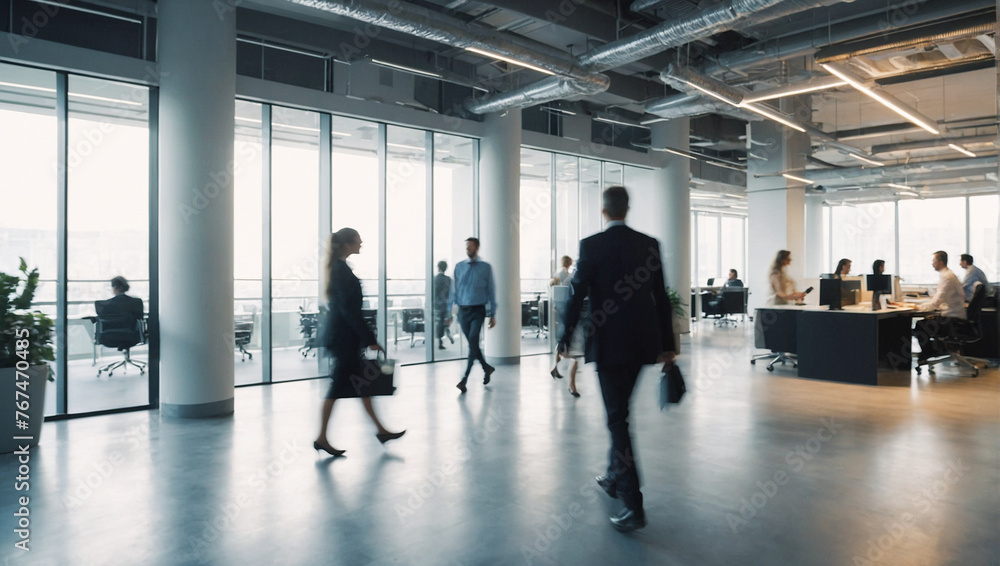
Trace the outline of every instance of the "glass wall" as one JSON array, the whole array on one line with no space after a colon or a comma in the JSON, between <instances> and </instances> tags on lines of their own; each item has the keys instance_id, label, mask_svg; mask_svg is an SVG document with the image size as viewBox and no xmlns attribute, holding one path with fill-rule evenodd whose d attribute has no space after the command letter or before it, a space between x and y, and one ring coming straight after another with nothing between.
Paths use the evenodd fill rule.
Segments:
<instances>
[{"instance_id":1,"label":"glass wall","mask_svg":"<svg viewBox=\"0 0 1000 566\"><path fill-rule=\"evenodd\" d=\"M580 229L580 189L579 158L565 155L555 155L556 169L555 192L555 260L554 271L558 272L562 270L561 260L562 256L569 256L575 263L579 251Z\"/></svg>"},{"instance_id":2,"label":"glass wall","mask_svg":"<svg viewBox=\"0 0 1000 566\"><path fill-rule=\"evenodd\" d=\"M968 253L972 255L976 266L983 270L987 277L992 282L1000 281L1000 265L998 265L998 206L1000 206L1000 197L994 195L969 197L969 246ZM956 272L959 277L963 278L964 274Z\"/></svg>"},{"instance_id":3,"label":"glass wall","mask_svg":"<svg viewBox=\"0 0 1000 566\"><path fill-rule=\"evenodd\" d=\"M57 156L56 73L0 63L0 77L4 77L0 89L0 132L5 132L0 138L0 198L5 212L0 215L0 272L14 274L18 272L21 256L27 263L29 270L37 267L40 278L33 307L56 319L57 251ZM88 321L77 320L70 330L86 343L88 352L92 346L93 325ZM45 415L56 414L55 383L50 382L47 392Z\"/></svg>"},{"instance_id":4,"label":"glass wall","mask_svg":"<svg viewBox=\"0 0 1000 566\"><path fill-rule=\"evenodd\" d=\"M728 276L729 269L736 269L739 277L746 283L747 247L747 222L745 216L699 211L691 213L691 286L695 287L708 285L708 279L713 279L713 285L721 285Z\"/></svg>"},{"instance_id":5,"label":"glass wall","mask_svg":"<svg viewBox=\"0 0 1000 566\"><path fill-rule=\"evenodd\" d=\"M262 358L263 282L263 225L262 104L236 100L234 162L234 216L237 220L234 225L234 295L235 355L240 359L235 368L235 383L239 385L261 382L264 378L264 362Z\"/></svg>"},{"instance_id":6,"label":"glass wall","mask_svg":"<svg viewBox=\"0 0 1000 566\"><path fill-rule=\"evenodd\" d=\"M698 251L697 259L696 278L698 285L709 285L708 279L719 279L721 268L719 267L720 249L719 231L720 227L719 215L702 213L696 213L697 230L696 228Z\"/></svg>"},{"instance_id":7,"label":"glass wall","mask_svg":"<svg viewBox=\"0 0 1000 566\"><path fill-rule=\"evenodd\" d=\"M522 337L532 340L522 340L522 354L545 352L549 350L544 318L547 308L550 280L554 272L552 236L552 165L554 157L551 153L521 148L520 201L520 254L522 321Z\"/></svg>"},{"instance_id":8,"label":"glass wall","mask_svg":"<svg viewBox=\"0 0 1000 566\"><path fill-rule=\"evenodd\" d=\"M949 267L953 270L958 269L958 257L966 249L966 205L965 198L942 198L944 199L904 200L899 202L899 257L900 267L899 274L903 279L904 284L938 283L938 276L931 266L932 254L939 249L949 253Z\"/></svg>"},{"instance_id":9,"label":"glass wall","mask_svg":"<svg viewBox=\"0 0 1000 566\"><path fill-rule=\"evenodd\" d=\"M602 163L599 161L581 158L580 163L579 217L579 233L581 239L599 232L603 229L601 194L603 189L600 184Z\"/></svg>"},{"instance_id":10,"label":"glass wall","mask_svg":"<svg viewBox=\"0 0 1000 566\"><path fill-rule=\"evenodd\" d=\"M426 333L433 311L425 300L428 282L427 277L428 268L426 239L428 191L426 163L427 153L427 134L423 131L388 125L386 139L386 259L388 334L386 342L391 356L402 362L426 362Z\"/></svg>"},{"instance_id":11,"label":"glass wall","mask_svg":"<svg viewBox=\"0 0 1000 566\"><path fill-rule=\"evenodd\" d=\"M146 313L149 309L149 101L147 88L109 81L71 75L68 79L67 200L67 299L68 411L72 413L145 405L149 402L148 375L145 368L148 361L148 349L145 343L136 344L125 355L116 348L96 346L87 328L95 318L95 301L110 299L114 295L109 282L115 275L126 278L130 286L126 294L141 299ZM112 365L127 359L131 360L116 369Z\"/></svg>"},{"instance_id":12,"label":"glass wall","mask_svg":"<svg viewBox=\"0 0 1000 566\"><path fill-rule=\"evenodd\" d=\"M320 117L318 113L272 106L271 175L271 296L272 382L312 377L327 374L322 357L317 356L316 342L319 314L319 265L325 243L319 232L319 173Z\"/></svg>"},{"instance_id":13,"label":"glass wall","mask_svg":"<svg viewBox=\"0 0 1000 566\"><path fill-rule=\"evenodd\" d=\"M433 255L431 259L435 276L432 293L434 310L433 329L435 360L455 359L467 356L468 347L458 325L457 318L447 311L451 281L455 265L466 257L465 239L475 234L475 189L474 142L466 138L442 134L434 134L433 197ZM443 272L438 269L438 264L443 261L446 265ZM452 319L450 325L444 324L447 317Z\"/></svg>"},{"instance_id":14,"label":"glass wall","mask_svg":"<svg viewBox=\"0 0 1000 566\"><path fill-rule=\"evenodd\" d=\"M833 273L839 260L844 258L852 260L852 275L861 275L871 273L871 267L876 258L886 261L885 274L898 274L895 258L895 206L893 202L877 202L852 206L833 207L831 211L833 218L832 252L831 265L824 265L824 273Z\"/></svg>"}]
</instances>

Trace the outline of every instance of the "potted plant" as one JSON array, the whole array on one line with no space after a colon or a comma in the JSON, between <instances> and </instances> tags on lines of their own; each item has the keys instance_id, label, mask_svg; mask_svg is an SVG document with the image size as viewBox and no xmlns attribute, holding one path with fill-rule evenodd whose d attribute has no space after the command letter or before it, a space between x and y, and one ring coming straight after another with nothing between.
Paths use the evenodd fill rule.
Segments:
<instances>
[{"instance_id":1,"label":"potted plant","mask_svg":"<svg viewBox=\"0 0 1000 566\"><path fill-rule=\"evenodd\" d=\"M55 361L52 343L53 319L38 311L30 311L39 278L37 268L29 272L25 260L21 257L20 274L12 275L0 272L0 453L12 452L25 445L33 446L38 443L44 418L45 396L47 381L53 381L51 368L47 362Z\"/></svg>"}]
</instances>

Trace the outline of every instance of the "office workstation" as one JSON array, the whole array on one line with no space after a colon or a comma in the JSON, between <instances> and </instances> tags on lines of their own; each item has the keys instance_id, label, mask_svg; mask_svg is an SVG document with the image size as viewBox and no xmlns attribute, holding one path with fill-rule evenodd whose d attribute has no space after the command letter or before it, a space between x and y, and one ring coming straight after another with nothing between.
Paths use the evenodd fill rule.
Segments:
<instances>
[{"instance_id":1,"label":"office workstation","mask_svg":"<svg viewBox=\"0 0 1000 566\"><path fill-rule=\"evenodd\" d=\"M0 0L0 272L26 282L20 260L40 274L33 303L17 316L51 324L51 356L34 366L52 373L30 400L43 406L31 451L31 564L116 564L138 555L148 564L692 564L1000 564L995 464L1000 452L998 253L996 1L937 2L730 0L477 2L102 0ZM614 287L613 302L661 274L675 308L672 321L687 391L681 404L659 410L660 363L641 370L627 409L648 524L636 533L619 533L608 518L628 504L604 475L609 436L621 432L583 335L569 359L555 360L572 277L589 269L581 242L609 230L603 191L617 185L629 191L626 227L655 238L661 252ZM321 343L331 301L331 235L346 227L357 230L359 248L344 261L362 288L354 330L370 333L386 353L364 352L379 369L394 360L394 396L337 400L327 420L333 359ZM492 267L497 303L478 338L492 375L475 365L466 392L455 388L471 353L455 306L442 308L471 236L483 243L478 257ZM966 295L966 319L922 344L920 331L946 311L921 311L942 284L930 255L944 249L957 282L987 281L981 306ZM116 275L127 278L143 311L118 328L98 311ZM885 545L924 489L963 475ZM771 266L780 249L791 253L780 288L788 304L772 304ZM341 456L313 448L320 419ZM17 455L2 454L0 474L18 476ZM8 484L0 506L7 510L19 494ZM8 512L3 543L19 540ZM3 402L3 426L14 424L13 404ZM385 443L385 431L405 431L407 436Z\"/></svg>"}]
</instances>

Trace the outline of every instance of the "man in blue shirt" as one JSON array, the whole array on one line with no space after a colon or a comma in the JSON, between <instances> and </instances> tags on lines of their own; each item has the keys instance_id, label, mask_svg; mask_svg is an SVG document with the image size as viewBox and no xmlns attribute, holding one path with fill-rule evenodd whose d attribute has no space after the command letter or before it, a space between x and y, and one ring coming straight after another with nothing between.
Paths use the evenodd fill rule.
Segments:
<instances>
[{"instance_id":1,"label":"man in blue shirt","mask_svg":"<svg viewBox=\"0 0 1000 566\"><path fill-rule=\"evenodd\" d=\"M469 345L468 363L463 378L456 386L462 393L466 393L466 383L475 361L479 361L485 373L483 384L488 384L495 368L487 363L480 347L480 335L485 318L489 317L489 328L495 327L495 314L497 309L496 292L491 266L477 256L480 245L478 238L471 237L466 240L466 248L468 259L460 262L455 266L453 282L454 286L447 311L450 315L452 304L458 304L458 321ZM449 325L452 319L448 318L445 323Z\"/></svg>"},{"instance_id":2,"label":"man in blue shirt","mask_svg":"<svg viewBox=\"0 0 1000 566\"><path fill-rule=\"evenodd\" d=\"M988 285L988 281L983 271L979 268L973 265L973 257L969 254L962 254L960 257L960 266L967 270L963 283L963 288L966 301L970 301L973 295L974 287L976 282L981 282L984 286Z\"/></svg>"}]
</instances>

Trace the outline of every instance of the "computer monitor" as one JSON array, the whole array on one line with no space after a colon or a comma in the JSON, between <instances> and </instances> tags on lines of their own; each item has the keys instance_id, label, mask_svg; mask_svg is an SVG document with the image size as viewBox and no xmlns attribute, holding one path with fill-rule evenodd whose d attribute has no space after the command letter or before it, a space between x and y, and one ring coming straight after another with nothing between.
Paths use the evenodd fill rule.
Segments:
<instances>
[{"instance_id":1,"label":"computer monitor","mask_svg":"<svg viewBox=\"0 0 1000 566\"><path fill-rule=\"evenodd\" d=\"M841 282L841 301L842 305L852 305L857 303L860 299L862 286L862 282L860 277L842 277Z\"/></svg>"},{"instance_id":2,"label":"computer monitor","mask_svg":"<svg viewBox=\"0 0 1000 566\"><path fill-rule=\"evenodd\" d=\"M838 279L828 278L821 278L819 282L820 284L819 304L822 306L829 306L831 310L842 310L841 297L841 281Z\"/></svg>"},{"instance_id":3,"label":"computer monitor","mask_svg":"<svg viewBox=\"0 0 1000 566\"><path fill-rule=\"evenodd\" d=\"M830 273L823 273L825 274L820 274L820 279L830 280L833 279L837 279L836 274Z\"/></svg>"},{"instance_id":4,"label":"computer monitor","mask_svg":"<svg viewBox=\"0 0 1000 566\"><path fill-rule=\"evenodd\" d=\"M885 274L868 274L866 283L868 291L875 292L883 294L892 293L892 279L891 275Z\"/></svg>"}]
</instances>

